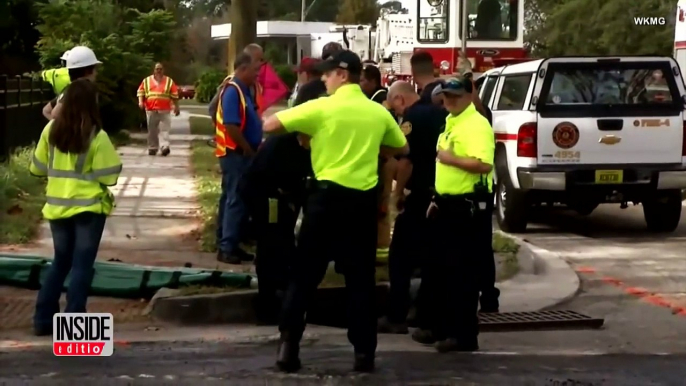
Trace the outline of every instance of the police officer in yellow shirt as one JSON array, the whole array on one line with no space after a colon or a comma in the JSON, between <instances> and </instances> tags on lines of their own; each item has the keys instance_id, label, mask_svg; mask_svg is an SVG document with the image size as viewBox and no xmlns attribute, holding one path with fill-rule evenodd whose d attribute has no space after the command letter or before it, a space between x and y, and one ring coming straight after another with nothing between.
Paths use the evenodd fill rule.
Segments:
<instances>
[{"instance_id":1,"label":"police officer in yellow shirt","mask_svg":"<svg viewBox=\"0 0 686 386\"><path fill-rule=\"evenodd\" d=\"M329 97L316 99L276 114L265 120L264 132L298 132L310 137L311 159L315 177L306 203L297 245L298 253L284 301L279 329L281 333L277 361L280 371L291 372L300 370L299 346L305 327L305 316L309 301L324 276L330 261L335 260L338 269L344 276L349 297L348 336L355 350L354 370L368 372L374 369L377 340L377 315L375 304L375 268L377 233L377 211L378 159L381 152L389 156L407 153L408 149L405 137L388 110L365 95L359 85L362 69L361 59L353 52L345 50L336 53L322 63L321 69Z\"/></svg>"},{"instance_id":2,"label":"police officer in yellow shirt","mask_svg":"<svg viewBox=\"0 0 686 386\"><path fill-rule=\"evenodd\" d=\"M480 246L474 244L483 229L477 226L480 214L490 208L495 140L490 124L477 110L472 101L472 82L464 79L451 79L442 85L438 93L442 97L444 106L450 114L446 119L446 129L438 139L434 199L426 214L432 219L434 256L437 260L439 276L438 282L440 298L438 302L444 312L441 317L434 321L433 336L438 352L459 351L474 351L478 349L478 319L479 285L476 273L479 264Z\"/></svg>"}]
</instances>

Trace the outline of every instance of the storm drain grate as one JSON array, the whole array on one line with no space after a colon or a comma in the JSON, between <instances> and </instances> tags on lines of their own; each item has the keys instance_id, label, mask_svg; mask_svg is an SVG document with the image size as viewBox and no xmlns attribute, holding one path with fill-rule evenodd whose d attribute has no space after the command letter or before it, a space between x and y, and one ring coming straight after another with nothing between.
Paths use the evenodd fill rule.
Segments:
<instances>
[{"instance_id":1,"label":"storm drain grate","mask_svg":"<svg viewBox=\"0 0 686 386\"><path fill-rule=\"evenodd\" d=\"M554 310L552 311L522 312L500 313L489 313L479 314L480 326L480 331L512 331L535 330L574 329L597 329L603 326L604 319L591 317L569 310Z\"/></svg>"}]
</instances>

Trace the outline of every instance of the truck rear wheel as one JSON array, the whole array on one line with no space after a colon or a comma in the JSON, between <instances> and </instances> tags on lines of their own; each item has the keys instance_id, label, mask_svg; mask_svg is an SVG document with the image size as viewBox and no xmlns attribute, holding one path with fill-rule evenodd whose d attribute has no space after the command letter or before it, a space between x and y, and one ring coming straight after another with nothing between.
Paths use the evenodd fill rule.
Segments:
<instances>
[{"instance_id":1,"label":"truck rear wheel","mask_svg":"<svg viewBox=\"0 0 686 386\"><path fill-rule=\"evenodd\" d=\"M512 184L504 156L500 155L496 159L497 186L496 187L496 216L500 229L506 232L518 233L522 233L526 231L528 219L528 212L530 207L525 192L515 189Z\"/></svg>"},{"instance_id":2,"label":"truck rear wheel","mask_svg":"<svg viewBox=\"0 0 686 386\"><path fill-rule=\"evenodd\" d=\"M656 232L673 232L679 226L682 209L682 194L680 190L668 190L664 191L658 191L652 196L642 202L644 217L649 231Z\"/></svg>"}]
</instances>

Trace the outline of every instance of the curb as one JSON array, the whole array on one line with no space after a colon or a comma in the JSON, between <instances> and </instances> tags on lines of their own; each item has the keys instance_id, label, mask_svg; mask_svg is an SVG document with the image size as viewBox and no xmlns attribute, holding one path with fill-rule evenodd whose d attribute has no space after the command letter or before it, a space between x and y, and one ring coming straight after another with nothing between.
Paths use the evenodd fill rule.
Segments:
<instances>
[{"instance_id":1,"label":"curb","mask_svg":"<svg viewBox=\"0 0 686 386\"><path fill-rule=\"evenodd\" d=\"M520 246L519 257L521 272L512 278L499 284L501 292L501 312L523 312L540 311L554 307L571 299L576 295L580 287L580 281L576 273L564 259L557 253L535 246L526 240L499 230L494 230L503 236L513 238Z\"/></svg>"},{"instance_id":2,"label":"curb","mask_svg":"<svg viewBox=\"0 0 686 386\"><path fill-rule=\"evenodd\" d=\"M173 296L173 293L168 293L152 299L146 311L156 320L176 325L191 326L195 325L256 323L255 302L257 290L242 290L227 293L185 296ZM307 322L311 324L340 327L345 327L347 316L347 307L339 307L348 303L345 287L331 287L329 288L318 288L307 314ZM385 310L384 306L388 293L388 286L384 284L377 284L376 289L376 296L377 308L380 313Z\"/></svg>"}]
</instances>

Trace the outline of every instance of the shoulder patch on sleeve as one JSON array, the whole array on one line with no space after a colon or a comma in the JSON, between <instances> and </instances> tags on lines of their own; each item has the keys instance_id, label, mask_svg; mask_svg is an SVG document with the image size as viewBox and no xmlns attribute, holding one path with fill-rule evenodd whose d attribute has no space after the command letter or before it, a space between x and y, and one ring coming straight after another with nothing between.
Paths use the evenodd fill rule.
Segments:
<instances>
[{"instance_id":1,"label":"shoulder patch on sleeve","mask_svg":"<svg viewBox=\"0 0 686 386\"><path fill-rule=\"evenodd\" d=\"M412 125L410 121L405 121L401 124L400 128L404 135L409 135L412 131Z\"/></svg>"}]
</instances>

